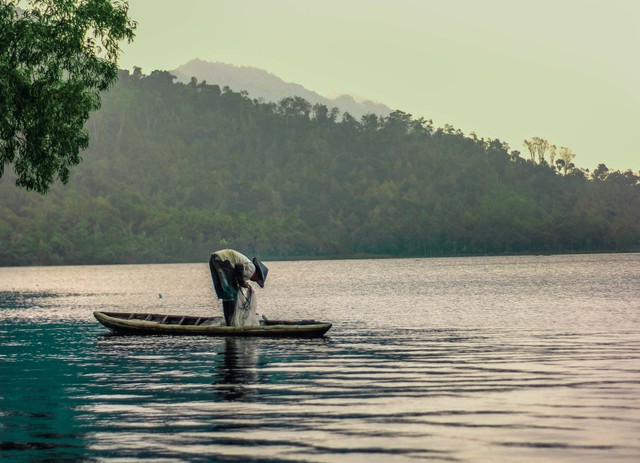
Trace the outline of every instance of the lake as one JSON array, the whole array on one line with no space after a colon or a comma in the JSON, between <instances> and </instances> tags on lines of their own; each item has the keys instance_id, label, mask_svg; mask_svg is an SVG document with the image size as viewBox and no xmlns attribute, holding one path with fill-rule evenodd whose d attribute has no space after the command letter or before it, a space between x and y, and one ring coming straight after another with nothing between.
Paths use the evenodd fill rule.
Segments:
<instances>
[{"instance_id":1,"label":"lake","mask_svg":"<svg viewBox=\"0 0 640 463\"><path fill-rule=\"evenodd\" d=\"M439 461L635 462L640 460L640 254L271 262L266 288L258 291L258 312L272 318L313 318L335 324L323 339L262 339L112 335L92 317L93 310L154 312L196 315L222 314L214 295L206 259L200 264L0 268L0 458L3 462L126 461L180 462L391 462Z\"/></svg>"}]
</instances>

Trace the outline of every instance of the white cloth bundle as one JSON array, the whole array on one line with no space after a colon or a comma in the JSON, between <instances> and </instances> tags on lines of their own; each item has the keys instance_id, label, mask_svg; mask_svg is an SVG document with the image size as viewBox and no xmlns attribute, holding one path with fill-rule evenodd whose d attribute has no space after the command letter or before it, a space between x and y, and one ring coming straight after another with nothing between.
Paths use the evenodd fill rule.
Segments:
<instances>
[{"instance_id":1,"label":"white cloth bundle","mask_svg":"<svg viewBox=\"0 0 640 463\"><path fill-rule=\"evenodd\" d=\"M256 311L257 311L257 298L254 290L249 285L249 288L239 288L238 295L236 302L235 309L231 324L233 326L256 326L260 324Z\"/></svg>"}]
</instances>

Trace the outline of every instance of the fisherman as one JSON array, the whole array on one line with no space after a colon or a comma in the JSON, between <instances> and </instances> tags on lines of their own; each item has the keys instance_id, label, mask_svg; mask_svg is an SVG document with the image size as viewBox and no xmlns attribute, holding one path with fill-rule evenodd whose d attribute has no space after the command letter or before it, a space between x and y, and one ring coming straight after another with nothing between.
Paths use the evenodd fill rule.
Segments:
<instances>
[{"instance_id":1,"label":"fisherman","mask_svg":"<svg viewBox=\"0 0 640 463\"><path fill-rule=\"evenodd\" d=\"M233 320L239 293L242 287L251 291L248 280L255 282L263 289L268 272L268 268L255 257L251 260L239 252L231 249L224 249L215 252L210 256L209 265L215 291L218 298L222 300L223 310L226 326L232 326Z\"/></svg>"}]
</instances>

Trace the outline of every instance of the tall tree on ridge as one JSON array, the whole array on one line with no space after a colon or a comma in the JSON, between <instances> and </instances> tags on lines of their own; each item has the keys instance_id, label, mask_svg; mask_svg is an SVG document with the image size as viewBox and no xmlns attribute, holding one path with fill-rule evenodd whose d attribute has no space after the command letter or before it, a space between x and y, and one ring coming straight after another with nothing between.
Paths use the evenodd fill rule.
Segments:
<instances>
[{"instance_id":1,"label":"tall tree on ridge","mask_svg":"<svg viewBox=\"0 0 640 463\"><path fill-rule=\"evenodd\" d=\"M71 168L80 162L80 151L88 146L89 138L84 126L91 112L100 107L100 93L116 81L118 74L117 61L121 52L120 43L123 39L132 42L137 24L128 17L128 2L120 0L5 0L0 5L0 124L0 177L4 172L5 165L12 165L17 176L16 185L45 194L56 178L67 184Z\"/></svg>"}]
</instances>

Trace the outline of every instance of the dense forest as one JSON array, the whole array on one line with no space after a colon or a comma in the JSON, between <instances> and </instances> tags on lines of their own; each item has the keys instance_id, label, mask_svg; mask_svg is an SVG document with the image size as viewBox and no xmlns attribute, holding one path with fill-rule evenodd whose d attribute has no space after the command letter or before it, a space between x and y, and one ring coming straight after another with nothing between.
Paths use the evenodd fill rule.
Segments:
<instances>
[{"instance_id":1,"label":"dense forest","mask_svg":"<svg viewBox=\"0 0 640 463\"><path fill-rule=\"evenodd\" d=\"M431 121L396 111L385 117L367 115L359 119L294 96L275 103L252 100L247 94L192 79L189 84L177 83L171 74L158 70L145 77L138 67L131 73L122 70L118 83L103 97L102 108L87 122L91 148L83 153L83 162L73 170L68 186L56 185L46 197L16 188L10 171L0 179L0 265L172 262L206 262L211 251L227 246L267 259L374 256L430 256L617 251L640 250L640 176L632 172L609 171L603 163L590 172L568 162L573 155L554 161L534 152L524 155L499 140L467 135L449 125L436 129Z\"/></svg>"}]
</instances>

